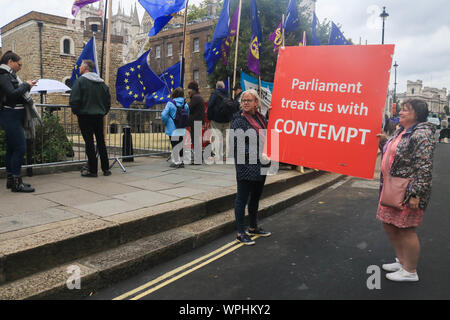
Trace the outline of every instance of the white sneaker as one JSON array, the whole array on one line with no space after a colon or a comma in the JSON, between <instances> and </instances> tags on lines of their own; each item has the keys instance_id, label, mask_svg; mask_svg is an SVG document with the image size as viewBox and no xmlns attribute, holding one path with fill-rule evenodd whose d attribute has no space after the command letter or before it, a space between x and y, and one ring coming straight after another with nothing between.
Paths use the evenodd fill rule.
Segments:
<instances>
[{"instance_id":1,"label":"white sneaker","mask_svg":"<svg viewBox=\"0 0 450 320\"><path fill-rule=\"evenodd\" d=\"M414 282L419 281L419 278L417 272L413 273L411 273L401 268L401 269L395 272L386 274L386 278L392 281L401 282Z\"/></svg>"},{"instance_id":2,"label":"white sneaker","mask_svg":"<svg viewBox=\"0 0 450 320\"><path fill-rule=\"evenodd\" d=\"M394 272L400 270L402 267L402 263L401 265L399 261L396 257L395 260L396 262L388 264L384 264L382 265L382 269L388 272Z\"/></svg>"}]
</instances>

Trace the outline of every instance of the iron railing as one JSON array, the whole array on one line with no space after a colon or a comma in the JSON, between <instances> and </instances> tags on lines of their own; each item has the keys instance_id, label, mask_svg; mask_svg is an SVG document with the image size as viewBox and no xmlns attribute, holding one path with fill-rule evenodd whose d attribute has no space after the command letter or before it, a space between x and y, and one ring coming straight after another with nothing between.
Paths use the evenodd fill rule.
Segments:
<instances>
[{"instance_id":1,"label":"iron railing","mask_svg":"<svg viewBox=\"0 0 450 320\"><path fill-rule=\"evenodd\" d=\"M116 161L122 159L133 157L158 155L170 153L171 148L170 141L164 132L165 128L161 121L161 110L149 109L136 109L112 108L105 118L106 123L105 130L105 139L109 158ZM87 160L84 148L84 141L78 126L77 117L72 114L70 106L66 105L46 104L36 104L44 122L43 126L38 126L36 130L36 139L27 143L28 147L27 158L23 167L28 168L85 162ZM124 135L127 131L131 133L133 155L129 155L130 146L125 145L129 139L124 139ZM0 165L0 170L5 170L4 165Z\"/></svg>"}]
</instances>

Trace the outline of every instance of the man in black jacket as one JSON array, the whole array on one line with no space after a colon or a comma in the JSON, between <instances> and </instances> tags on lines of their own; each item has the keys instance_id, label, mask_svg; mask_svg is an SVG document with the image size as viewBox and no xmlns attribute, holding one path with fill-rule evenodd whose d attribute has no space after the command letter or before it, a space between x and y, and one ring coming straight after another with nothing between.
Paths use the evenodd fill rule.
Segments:
<instances>
[{"instance_id":1,"label":"man in black jacket","mask_svg":"<svg viewBox=\"0 0 450 320\"><path fill-rule=\"evenodd\" d=\"M111 99L109 89L103 80L97 74L93 72L95 65L93 61L89 60L84 60L80 67L80 73L83 75L77 79L73 85L69 103L72 108L72 112L77 115L80 129L86 145L86 152L88 159L88 170L81 173L82 177L97 177L98 163L96 156L94 141L94 133L95 135L98 149L101 161L101 167L104 175L108 177L111 173L109 169L109 163L103 130L104 126L104 116L109 112L111 104Z\"/></svg>"},{"instance_id":2,"label":"man in black jacket","mask_svg":"<svg viewBox=\"0 0 450 320\"><path fill-rule=\"evenodd\" d=\"M215 155L215 159L220 161L225 158L226 154L228 154L227 149L229 145L225 142L229 140L228 139L227 130L229 130L233 116L233 111L225 114L221 111L221 106L224 99L229 99L229 95L225 88L225 85L223 81L218 81L216 85L216 89L211 95L209 100L208 105L207 115L210 122L211 127L212 131L211 135L212 143L212 150Z\"/></svg>"},{"instance_id":3,"label":"man in black jacket","mask_svg":"<svg viewBox=\"0 0 450 320\"><path fill-rule=\"evenodd\" d=\"M203 98L200 94L198 84L196 81L193 81L188 84L188 94L190 98L189 107L190 111L189 114L189 119L188 126L190 127L191 141L193 145L193 164L202 164L202 126L205 121L205 102ZM197 123L197 128L201 128L197 131L196 129L195 123Z\"/></svg>"}]
</instances>

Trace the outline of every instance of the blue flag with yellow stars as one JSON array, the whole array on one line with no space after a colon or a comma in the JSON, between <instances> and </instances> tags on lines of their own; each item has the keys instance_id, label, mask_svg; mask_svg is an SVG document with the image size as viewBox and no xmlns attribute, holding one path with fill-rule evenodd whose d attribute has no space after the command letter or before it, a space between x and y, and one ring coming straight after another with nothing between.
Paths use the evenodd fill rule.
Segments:
<instances>
[{"instance_id":1,"label":"blue flag with yellow stars","mask_svg":"<svg viewBox=\"0 0 450 320\"><path fill-rule=\"evenodd\" d=\"M286 17L284 27L286 31L291 31L298 27L300 24L297 6L296 0L290 0Z\"/></svg>"},{"instance_id":2,"label":"blue flag with yellow stars","mask_svg":"<svg viewBox=\"0 0 450 320\"><path fill-rule=\"evenodd\" d=\"M343 34L342 33L336 25L332 22L332 28L330 34L329 45L350 45L351 43L347 41Z\"/></svg>"},{"instance_id":3,"label":"blue flag with yellow stars","mask_svg":"<svg viewBox=\"0 0 450 320\"><path fill-rule=\"evenodd\" d=\"M316 31L318 20L316 15L314 12L313 16L312 27L312 45L316 46L320 46L321 44L319 39L317 38Z\"/></svg>"},{"instance_id":4,"label":"blue flag with yellow stars","mask_svg":"<svg viewBox=\"0 0 450 320\"><path fill-rule=\"evenodd\" d=\"M225 0L223 6L222 10L213 35L212 41L205 43L205 47L204 58L207 64L207 68L208 74L212 73L215 69L217 63L221 56L222 44L229 34L229 0Z\"/></svg>"},{"instance_id":5,"label":"blue flag with yellow stars","mask_svg":"<svg viewBox=\"0 0 450 320\"><path fill-rule=\"evenodd\" d=\"M116 83L116 92L117 100L127 109L135 101L143 101L146 95L157 91L165 85L155 73L150 68L147 61L147 58L150 52L150 49L135 61L119 68L117 72Z\"/></svg>"},{"instance_id":6,"label":"blue flag with yellow stars","mask_svg":"<svg viewBox=\"0 0 450 320\"><path fill-rule=\"evenodd\" d=\"M153 18L154 22L153 26L148 35L153 36L163 29L166 24L172 19L175 14L185 8L185 0L139 0L139 2L149 15Z\"/></svg>"},{"instance_id":7,"label":"blue flag with yellow stars","mask_svg":"<svg viewBox=\"0 0 450 320\"><path fill-rule=\"evenodd\" d=\"M157 104L167 103L171 98L172 93L175 88L180 87L180 61L172 66L162 73L159 77L161 81L165 83L164 87L153 93L146 96L146 101L145 106L148 108L153 106Z\"/></svg>"},{"instance_id":8,"label":"blue flag with yellow stars","mask_svg":"<svg viewBox=\"0 0 450 320\"><path fill-rule=\"evenodd\" d=\"M80 71L80 67L82 63L83 60L90 60L94 62L95 63L95 67L93 72L98 73L98 68L96 56L96 53L95 40L93 36L87 44L86 44L73 69L71 78L69 79L72 87L74 83L76 79L77 79L81 76Z\"/></svg>"}]
</instances>

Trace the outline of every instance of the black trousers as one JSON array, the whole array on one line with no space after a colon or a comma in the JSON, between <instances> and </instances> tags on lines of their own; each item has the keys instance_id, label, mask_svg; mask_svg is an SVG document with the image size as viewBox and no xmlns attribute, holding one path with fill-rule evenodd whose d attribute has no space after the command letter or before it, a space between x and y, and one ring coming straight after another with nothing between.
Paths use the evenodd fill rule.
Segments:
<instances>
[{"instance_id":1,"label":"black trousers","mask_svg":"<svg viewBox=\"0 0 450 320\"><path fill-rule=\"evenodd\" d=\"M88 160L89 171L92 173L97 173L98 169L98 162L96 156L96 150L94 142L94 134L96 141L99 154L101 161L101 168L103 172L109 170L109 163L107 151L105 143L103 121L104 117L100 115L78 115L78 121L79 125L85 144L86 153Z\"/></svg>"},{"instance_id":2,"label":"black trousers","mask_svg":"<svg viewBox=\"0 0 450 320\"><path fill-rule=\"evenodd\" d=\"M259 207L259 203L263 190L265 182L266 177L264 175L264 179L261 181L237 180L237 193L235 201L235 217L237 228L238 233L243 234L245 233L245 227L244 223L245 219L245 208L248 203L249 225L250 228L253 229L257 228L257 215Z\"/></svg>"}]
</instances>

